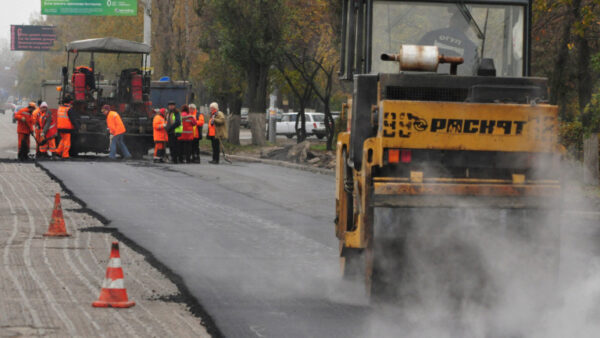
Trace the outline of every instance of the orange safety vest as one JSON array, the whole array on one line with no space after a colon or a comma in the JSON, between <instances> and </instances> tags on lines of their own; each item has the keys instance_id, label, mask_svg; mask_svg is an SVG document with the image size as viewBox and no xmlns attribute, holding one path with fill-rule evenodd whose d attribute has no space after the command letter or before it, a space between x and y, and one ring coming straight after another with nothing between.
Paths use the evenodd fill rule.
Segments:
<instances>
[{"instance_id":1,"label":"orange safety vest","mask_svg":"<svg viewBox=\"0 0 600 338\"><path fill-rule=\"evenodd\" d=\"M183 125L181 136L177 139L187 141L193 140L194 136L193 128L196 123L194 116L188 112L182 112L181 115L182 127Z\"/></svg>"},{"instance_id":2,"label":"orange safety vest","mask_svg":"<svg viewBox=\"0 0 600 338\"><path fill-rule=\"evenodd\" d=\"M114 136L122 134L126 132L126 129L119 115L116 111L110 111L107 116L107 121L106 119L108 129L109 129L111 134Z\"/></svg>"},{"instance_id":3,"label":"orange safety vest","mask_svg":"<svg viewBox=\"0 0 600 338\"><path fill-rule=\"evenodd\" d=\"M70 130L74 129L73 125L70 120L68 114L68 110L70 109L70 105L63 105L59 107L57 114L57 123L58 129L63 129Z\"/></svg>"},{"instance_id":4,"label":"orange safety vest","mask_svg":"<svg viewBox=\"0 0 600 338\"><path fill-rule=\"evenodd\" d=\"M45 138L48 139L53 138L57 133L58 129L57 127L56 114L52 113L52 111L48 109L45 114L40 114L40 128L42 131L45 127L46 123L48 123L48 120L50 117L50 121L49 123L51 123L46 133Z\"/></svg>"},{"instance_id":5,"label":"orange safety vest","mask_svg":"<svg viewBox=\"0 0 600 338\"><path fill-rule=\"evenodd\" d=\"M166 121L164 117L162 115L158 114L154 116L153 123L153 137L155 142L164 142L168 141L168 135L166 131L165 126Z\"/></svg>"},{"instance_id":6,"label":"orange safety vest","mask_svg":"<svg viewBox=\"0 0 600 338\"><path fill-rule=\"evenodd\" d=\"M195 138L199 139L201 136L201 131L204 124L204 116L202 113L198 113L197 110L194 110L193 115L197 116L196 117L197 122L195 126L194 127L194 138Z\"/></svg>"},{"instance_id":7,"label":"orange safety vest","mask_svg":"<svg viewBox=\"0 0 600 338\"><path fill-rule=\"evenodd\" d=\"M29 107L26 107L21 109L15 113L15 120L16 118L18 122L17 125L17 133L22 134L29 134L32 132L33 128L32 115L28 108ZM24 117L25 121L20 120Z\"/></svg>"},{"instance_id":8,"label":"orange safety vest","mask_svg":"<svg viewBox=\"0 0 600 338\"><path fill-rule=\"evenodd\" d=\"M208 132L208 134L206 134L210 137L211 136L215 136L216 134L216 128L214 124L214 116L217 114L211 114L211 117L209 121Z\"/></svg>"}]
</instances>

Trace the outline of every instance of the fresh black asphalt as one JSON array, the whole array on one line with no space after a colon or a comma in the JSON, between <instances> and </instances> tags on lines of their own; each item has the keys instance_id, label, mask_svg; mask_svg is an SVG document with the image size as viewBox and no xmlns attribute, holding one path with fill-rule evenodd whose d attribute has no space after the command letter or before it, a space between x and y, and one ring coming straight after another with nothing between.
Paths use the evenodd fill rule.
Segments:
<instances>
[{"instance_id":1,"label":"fresh black asphalt","mask_svg":"<svg viewBox=\"0 0 600 338\"><path fill-rule=\"evenodd\" d=\"M239 163L232 165L153 165L142 162L74 162L46 162L42 164L90 209L109 220L109 225L146 250L157 260L183 279L185 285L212 319L221 334L230 337L369 337L370 308L364 298L362 286L344 281L340 278L337 241L334 235L334 177L268 165Z\"/></svg>"}]
</instances>

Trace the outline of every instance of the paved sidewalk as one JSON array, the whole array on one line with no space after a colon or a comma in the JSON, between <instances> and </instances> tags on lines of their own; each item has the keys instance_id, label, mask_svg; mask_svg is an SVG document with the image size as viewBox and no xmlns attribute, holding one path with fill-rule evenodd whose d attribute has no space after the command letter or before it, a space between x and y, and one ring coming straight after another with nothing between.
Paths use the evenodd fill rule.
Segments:
<instances>
[{"instance_id":1,"label":"paved sidewalk","mask_svg":"<svg viewBox=\"0 0 600 338\"><path fill-rule=\"evenodd\" d=\"M147 262L144 257L121 243L120 247L127 290L130 298L136 301L136 306L128 309L110 309L94 308L90 305L98 297L108 261L111 242L116 240L97 219L81 211L81 206L62 195L62 205L68 232L73 236L68 238L46 238L41 235L47 230L53 208L53 197L56 192L61 192L60 186L33 164L22 164L1 162L0 170L0 336L47 336L111 336L204 337L208 335L199 318L193 316L183 304L170 301L178 295L177 287Z\"/></svg>"}]
</instances>

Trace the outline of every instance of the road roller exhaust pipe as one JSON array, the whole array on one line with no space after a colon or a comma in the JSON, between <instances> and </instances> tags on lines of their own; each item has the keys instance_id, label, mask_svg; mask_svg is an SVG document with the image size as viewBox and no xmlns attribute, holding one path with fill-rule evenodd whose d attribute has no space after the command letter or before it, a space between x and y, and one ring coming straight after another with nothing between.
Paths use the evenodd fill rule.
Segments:
<instances>
[{"instance_id":1,"label":"road roller exhaust pipe","mask_svg":"<svg viewBox=\"0 0 600 338\"><path fill-rule=\"evenodd\" d=\"M450 70L451 75L456 75L458 65L463 63L464 59L460 57L447 56L440 54L437 46L404 45L402 45L399 54L381 54L380 58L383 61L395 61L399 63L400 67L400 71L422 71L437 72L438 65L448 63L452 66Z\"/></svg>"}]
</instances>

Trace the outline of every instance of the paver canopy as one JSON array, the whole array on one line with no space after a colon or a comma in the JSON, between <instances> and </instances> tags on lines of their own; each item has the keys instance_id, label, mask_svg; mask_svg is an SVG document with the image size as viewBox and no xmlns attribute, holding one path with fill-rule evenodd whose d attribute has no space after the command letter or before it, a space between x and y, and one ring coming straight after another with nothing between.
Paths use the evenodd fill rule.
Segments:
<instances>
[{"instance_id":1,"label":"paver canopy","mask_svg":"<svg viewBox=\"0 0 600 338\"><path fill-rule=\"evenodd\" d=\"M149 54L151 51L151 47L147 44L110 37L105 38L101 38L81 40L73 41L67 44L66 48L67 52L82 52L105 53L120 53L143 54Z\"/></svg>"}]
</instances>

